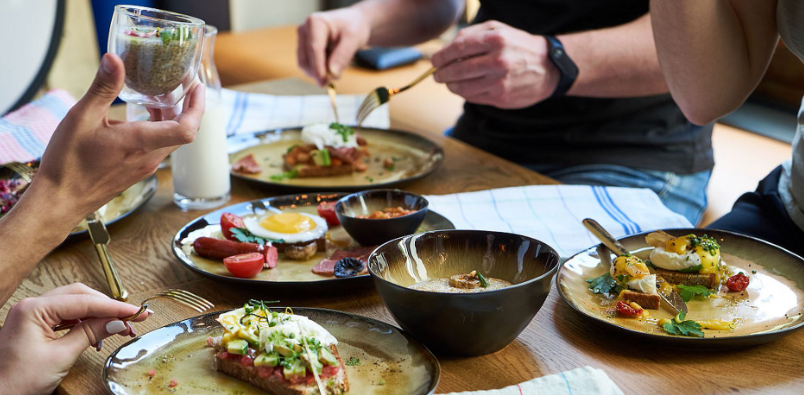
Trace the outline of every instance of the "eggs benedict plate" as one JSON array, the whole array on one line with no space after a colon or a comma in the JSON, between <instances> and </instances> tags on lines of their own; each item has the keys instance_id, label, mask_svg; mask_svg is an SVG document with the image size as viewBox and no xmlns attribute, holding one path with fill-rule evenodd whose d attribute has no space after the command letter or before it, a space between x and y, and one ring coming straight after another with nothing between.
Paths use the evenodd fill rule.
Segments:
<instances>
[{"instance_id":1,"label":"eggs benedict plate","mask_svg":"<svg viewBox=\"0 0 804 395\"><path fill-rule=\"evenodd\" d=\"M370 280L363 265L359 268L356 261L365 261L375 246L359 246L338 223L332 207L346 193L312 193L274 197L237 204L209 213L188 223L173 238L173 253L184 266L202 275L224 281L265 285L297 291L306 290L322 291L363 285L370 286ZM450 221L435 212L427 214L418 232L442 229L455 229ZM349 270L337 271L337 261L349 259Z\"/></svg>"},{"instance_id":2,"label":"eggs benedict plate","mask_svg":"<svg viewBox=\"0 0 804 395\"><path fill-rule=\"evenodd\" d=\"M706 229L670 229L627 236L619 239L631 255L608 258L599 254L596 245L575 255L563 264L556 278L559 293L570 306L585 317L632 333L673 343L695 342L703 346L726 347L761 343L775 339L803 326L804 288L804 259L770 243L736 233ZM659 304L657 295L668 290L677 291L687 304L687 314L678 314Z\"/></svg>"}]
</instances>

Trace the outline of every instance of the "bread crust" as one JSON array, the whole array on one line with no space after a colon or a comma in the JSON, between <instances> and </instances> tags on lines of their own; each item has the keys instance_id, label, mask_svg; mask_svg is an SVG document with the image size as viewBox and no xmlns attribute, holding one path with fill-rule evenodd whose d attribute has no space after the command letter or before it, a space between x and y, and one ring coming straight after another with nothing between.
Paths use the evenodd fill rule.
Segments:
<instances>
[{"instance_id":1,"label":"bread crust","mask_svg":"<svg viewBox=\"0 0 804 395\"><path fill-rule=\"evenodd\" d=\"M621 292L620 296L625 300L629 302L634 302L638 304L643 308L648 309L659 309L660 303L660 296L655 294L650 294L626 290Z\"/></svg>"},{"instance_id":2,"label":"bread crust","mask_svg":"<svg viewBox=\"0 0 804 395\"><path fill-rule=\"evenodd\" d=\"M705 274L695 273L685 273L658 268L655 268L655 272L669 283L674 284L680 284L690 286L701 285L711 289L716 287L717 280L716 274L712 273Z\"/></svg>"},{"instance_id":3,"label":"bread crust","mask_svg":"<svg viewBox=\"0 0 804 395\"><path fill-rule=\"evenodd\" d=\"M218 371L242 381L248 382L252 385L270 394L277 395L321 395L317 384L293 384L271 374L266 377L261 376L258 369L253 366L245 366L238 359L222 358L221 355L224 350L219 350L215 356L216 363ZM349 388L348 379L345 373L345 366L339 354L335 345L331 345L330 349L338 362L339 370L337 374L333 376L322 380L325 384L326 394L322 395L340 395L348 392ZM331 379L335 381L333 386L326 386L326 383Z\"/></svg>"}]
</instances>

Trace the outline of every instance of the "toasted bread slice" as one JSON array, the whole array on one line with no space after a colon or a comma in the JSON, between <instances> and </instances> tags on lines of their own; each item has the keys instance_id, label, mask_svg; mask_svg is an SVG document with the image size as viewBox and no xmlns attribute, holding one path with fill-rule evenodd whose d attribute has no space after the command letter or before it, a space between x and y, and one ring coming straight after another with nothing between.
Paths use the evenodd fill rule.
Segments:
<instances>
[{"instance_id":1,"label":"toasted bread slice","mask_svg":"<svg viewBox=\"0 0 804 395\"><path fill-rule=\"evenodd\" d=\"M660 303L660 296L656 294L650 294L626 290L620 293L620 296L626 301L630 302L634 302L638 304L642 307L646 309L659 309Z\"/></svg>"},{"instance_id":2,"label":"toasted bread slice","mask_svg":"<svg viewBox=\"0 0 804 395\"><path fill-rule=\"evenodd\" d=\"M299 178L327 177L350 174L354 171L353 164L344 163L339 165L322 166L312 165L306 165L295 167L297 173L296 177ZM290 169L286 167L286 171Z\"/></svg>"},{"instance_id":3,"label":"toasted bread slice","mask_svg":"<svg viewBox=\"0 0 804 395\"><path fill-rule=\"evenodd\" d=\"M685 273L658 268L655 268L655 273L665 279L668 283L675 284L681 284L690 286L701 285L710 288L715 288L717 281L716 274L712 273L707 274L693 273Z\"/></svg>"},{"instance_id":4,"label":"toasted bread slice","mask_svg":"<svg viewBox=\"0 0 804 395\"><path fill-rule=\"evenodd\" d=\"M321 394L317 383L305 384L293 384L274 373L268 374L261 373L260 369L242 364L239 359L221 358L222 351L216 355L217 370L225 374L240 380L248 382L261 390L274 395L339 395L348 392L349 388L348 380L345 371L345 366L339 354L335 345L331 345L330 349L338 361L339 369L335 375L321 380L325 385L326 394Z\"/></svg>"}]
</instances>

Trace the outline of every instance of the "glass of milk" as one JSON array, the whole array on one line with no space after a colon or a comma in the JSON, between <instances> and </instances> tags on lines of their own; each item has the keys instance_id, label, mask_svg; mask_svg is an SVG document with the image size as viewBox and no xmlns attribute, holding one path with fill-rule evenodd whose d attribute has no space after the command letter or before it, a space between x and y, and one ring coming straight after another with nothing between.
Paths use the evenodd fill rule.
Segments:
<instances>
[{"instance_id":1,"label":"glass of milk","mask_svg":"<svg viewBox=\"0 0 804 395\"><path fill-rule=\"evenodd\" d=\"M230 180L228 155L226 147L226 124L221 96L221 84L213 59L213 51L217 30L214 26L206 25L205 30L205 39L199 74L200 81L207 86L206 109L195 139L192 143L179 147L171 156L171 162L174 190L174 203L184 211L210 209L224 204L230 199Z\"/></svg>"}]
</instances>

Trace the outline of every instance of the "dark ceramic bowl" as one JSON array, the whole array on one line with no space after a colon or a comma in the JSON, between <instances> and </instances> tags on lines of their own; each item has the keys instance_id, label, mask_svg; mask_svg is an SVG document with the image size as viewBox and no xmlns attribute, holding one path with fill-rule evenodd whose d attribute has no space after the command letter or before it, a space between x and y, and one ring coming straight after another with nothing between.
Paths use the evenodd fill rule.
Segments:
<instances>
[{"instance_id":1,"label":"dark ceramic bowl","mask_svg":"<svg viewBox=\"0 0 804 395\"><path fill-rule=\"evenodd\" d=\"M416 234L393 240L377 248L369 258L369 270L375 285L385 304L400 325L438 354L457 356L478 356L501 350L518 337L542 306L551 288L551 280L559 265L559 255L553 248L542 242L529 237L507 233L467 230L447 230ZM408 286L433 278L447 278L455 274L468 273L475 269L485 276L510 281L512 285L502 289L472 293L445 293L414 290Z\"/></svg>"},{"instance_id":2,"label":"dark ceramic bowl","mask_svg":"<svg viewBox=\"0 0 804 395\"><path fill-rule=\"evenodd\" d=\"M343 228L360 244L366 246L372 246L381 244L393 239L415 233L424 219L427 212L429 203L423 196L400 190L382 189L384 190L372 190L355 193L344 197L335 204L335 212ZM375 219L357 218L357 216L367 216L376 211L380 211L390 207L400 207L404 209L417 211L411 214L389 219Z\"/></svg>"}]
</instances>

